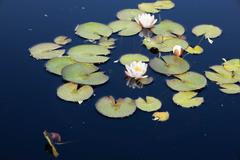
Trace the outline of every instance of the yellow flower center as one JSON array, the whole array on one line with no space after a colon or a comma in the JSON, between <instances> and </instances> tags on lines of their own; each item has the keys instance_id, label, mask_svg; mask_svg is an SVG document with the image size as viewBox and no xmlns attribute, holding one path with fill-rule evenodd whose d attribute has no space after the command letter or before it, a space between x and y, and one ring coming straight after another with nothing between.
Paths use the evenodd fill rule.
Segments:
<instances>
[{"instance_id":1,"label":"yellow flower center","mask_svg":"<svg viewBox=\"0 0 240 160\"><path fill-rule=\"evenodd\" d=\"M135 65L134 70L138 72L142 72L143 70L140 66L136 66Z\"/></svg>"}]
</instances>

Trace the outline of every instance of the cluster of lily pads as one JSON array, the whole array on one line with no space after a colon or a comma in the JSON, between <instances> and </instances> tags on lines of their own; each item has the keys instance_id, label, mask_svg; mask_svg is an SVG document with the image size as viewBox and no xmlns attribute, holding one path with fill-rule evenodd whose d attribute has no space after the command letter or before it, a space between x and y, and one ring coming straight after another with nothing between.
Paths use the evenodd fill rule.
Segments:
<instances>
[{"instance_id":1,"label":"cluster of lily pads","mask_svg":"<svg viewBox=\"0 0 240 160\"><path fill-rule=\"evenodd\" d=\"M158 20L154 18L154 14L159 14L160 11L174 8L175 4L169 0L159 0L152 3L140 3L136 9L123 9L116 14L118 19L106 25L98 22L89 22L77 25L74 33L80 37L88 40L88 44L81 44L73 47L67 51L61 48L73 40L65 36L60 36L54 39L54 42L41 43L34 46L29 49L32 56L36 59L47 59L46 67L47 71L60 76L67 82L57 89L57 94L60 99L67 101L81 103L89 98L94 94L94 90L92 86L100 85L107 82L109 78L97 65L107 62L110 58L111 49L115 47L115 39L111 38L112 34L116 33L120 36L130 36L139 35L142 39L142 43L152 53L156 53L156 58L150 59L146 54L136 53L129 53L122 55L119 59L120 63L126 67L126 74L128 75L130 82L134 81L142 85L147 85L153 83L153 78L141 75L135 78L130 66L134 64L145 66L142 72L145 73L148 65L143 64L148 62L150 67L156 72L168 76L167 84L171 89L178 92L173 97L174 103L185 108L188 108L200 106L204 101L204 97L196 97L199 90L207 86L207 80L202 74L191 71L189 63L181 57L182 53L199 55L204 51L200 44L203 39L207 39L209 43L213 44L213 39L218 37L222 34L222 30L218 27L210 24L204 24L196 26L192 29L192 33L201 39L197 45L190 45L187 39L184 35L185 29L182 25L172 20ZM145 100L141 98L134 100L130 98L120 98L116 100L111 96L107 96L99 99L96 104L96 108L98 112L105 116L113 118L122 118L132 115L138 107L141 111L152 112L159 110L162 104L161 101L153 97L147 96ZM210 72L206 72L206 76L211 80L216 82L222 87L221 91L228 93L239 93L240 88L236 83L240 81L240 59L227 61L221 66L215 66L211 67L216 73ZM153 112L154 120L164 121L169 118L169 112ZM171 53L176 45L180 49L176 55ZM163 55L160 53L170 53L170 55Z\"/></svg>"}]
</instances>

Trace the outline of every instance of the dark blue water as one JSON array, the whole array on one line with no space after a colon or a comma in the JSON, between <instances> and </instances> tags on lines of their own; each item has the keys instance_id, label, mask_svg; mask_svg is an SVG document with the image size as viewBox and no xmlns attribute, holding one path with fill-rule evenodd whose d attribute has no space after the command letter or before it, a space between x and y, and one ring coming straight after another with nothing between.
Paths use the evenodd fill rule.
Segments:
<instances>
[{"instance_id":1,"label":"dark blue water","mask_svg":"<svg viewBox=\"0 0 240 160\"><path fill-rule=\"evenodd\" d=\"M100 66L111 78L107 84L95 88L96 96L80 106L76 104L61 101L56 96L56 88L63 83L62 79L46 72L44 66L45 61L37 61L30 57L27 49L36 43L51 41L54 37L64 34L73 38L73 42L68 47L83 43L83 40L74 35L74 29L77 24L92 21L107 23L113 21L117 11L126 8L134 8L142 0L50 0L0 0L0 36L1 40L0 47L1 57L0 66L1 70L0 97L0 121L1 131L0 160L42 160L53 159L44 149L45 141L41 133L46 130L59 132L64 140L76 142L58 147L61 155L59 159L64 160L74 160L78 159L91 160L95 159L106 160L148 160L152 159L173 160L179 159L192 160L240 160L240 154L240 96L226 95L218 91L218 87L212 82L199 94L205 97L205 104L196 109L183 109L174 105L171 99L174 93L165 84L166 77L156 74L149 70L148 74L155 78L155 82L141 90L131 90L125 85L123 67L119 64L113 64L114 60L118 59L120 55L125 53L140 52L147 55L152 56L141 44L140 38L122 38L117 41L117 48L113 50L111 60L107 63ZM239 58L240 50L239 40L240 34L240 0L227 0L223 1L215 0L182 0L176 2L176 8L170 11L165 11L161 13L162 18L174 20L184 25L187 31L188 40L194 44L199 40L190 33L193 26L203 23L212 23L222 28L224 33L214 44L210 46L207 42L201 43L206 52L200 56L186 56L191 65L191 70L203 73L209 66L222 63L221 58ZM171 115L170 121L163 123L158 123L151 120L151 114L137 111L135 115L129 118L121 120L114 120L106 118L96 112L94 105L98 98L111 94L117 98L129 96L135 98L148 95L160 98L163 104L163 111L168 110Z\"/></svg>"}]
</instances>

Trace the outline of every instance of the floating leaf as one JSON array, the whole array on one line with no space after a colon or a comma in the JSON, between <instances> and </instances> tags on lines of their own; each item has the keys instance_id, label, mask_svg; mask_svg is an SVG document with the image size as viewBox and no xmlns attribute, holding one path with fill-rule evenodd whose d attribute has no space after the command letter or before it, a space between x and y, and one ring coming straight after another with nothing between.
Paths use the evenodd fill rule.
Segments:
<instances>
[{"instance_id":1,"label":"floating leaf","mask_svg":"<svg viewBox=\"0 0 240 160\"><path fill-rule=\"evenodd\" d=\"M155 27L151 29L153 33L158 34L156 35L169 36L175 37L177 35L183 35L185 31L184 27L180 24L171 20L164 20L159 23L160 24L153 26Z\"/></svg>"},{"instance_id":2,"label":"floating leaf","mask_svg":"<svg viewBox=\"0 0 240 160\"><path fill-rule=\"evenodd\" d=\"M224 88L219 90L227 94L239 94L240 92L240 86L236 84L221 84L220 87Z\"/></svg>"},{"instance_id":3,"label":"floating leaf","mask_svg":"<svg viewBox=\"0 0 240 160\"><path fill-rule=\"evenodd\" d=\"M160 12L161 9L172 9L175 5L172 1L166 0L162 0L164 1L157 1L153 3L142 3L138 5L138 8L143 11L145 12L152 13L156 13Z\"/></svg>"},{"instance_id":4,"label":"floating leaf","mask_svg":"<svg viewBox=\"0 0 240 160\"><path fill-rule=\"evenodd\" d=\"M109 39L105 37L104 37L99 40L99 44L97 45L103 46L109 49L111 49L115 47L115 45L114 47L116 39L112 38L109 38Z\"/></svg>"},{"instance_id":5,"label":"floating leaf","mask_svg":"<svg viewBox=\"0 0 240 160\"><path fill-rule=\"evenodd\" d=\"M149 58L144 55L136 53L132 53L130 54L126 54L122 56L121 56L120 60L121 64L125 65L129 65L130 64L134 61L139 62L137 61L148 62L149 60Z\"/></svg>"},{"instance_id":6,"label":"floating leaf","mask_svg":"<svg viewBox=\"0 0 240 160\"><path fill-rule=\"evenodd\" d=\"M78 88L78 85L73 83L68 83L64 84L57 89L57 93L58 97L66 101L75 102L81 102L90 98L93 94L93 88L91 86L85 85Z\"/></svg>"},{"instance_id":7,"label":"floating leaf","mask_svg":"<svg viewBox=\"0 0 240 160\"><path fill-rule=\"evenodd\" d=\"M62 56L65 52L65 50L64 49L58 50L56 50L60 48L63 47L59 45L54 43L42 43L35 45L29 49L29 52L32 54L30 55L36 59L51 59L53 58Z\"/></svg>"},{"instance_id":8,"label":"floating leaf","mask_svg":"<svg viewBox=\"0 0 240 160\"><path fill-rule=\"evenodd\" d=\"M54 41L55 43L61 45L65 45L71 42L73 40L71 39L66 36L59 36L55 38Z\"/></svg>"},{"instance_id":9,"label":"floating leaf","mask_svg":"<svg viewBox=\"0 0 240 160\"><path fill-rule=\"evenodd\" d=\"M238 82L238 78L233 74L233 72L228 71L224 69L224 67L220 65L216 65L209 68L213 70L214 71L216 72L212 72L206 71L205 73L206 77L210 80L218 83L219 84L231 83L235 83Z\"/></svg>"},{"instance_id":10,"label":"floating leaf","mask_svg":"<svg viewBox=\"0 0 240 160\"><path fill-rule=\"evenodd\" d=\"M121 98L116 101L115 100L112 96L108 96L110 97L103 97L97 101L96 106L97 111L101 114L107 117L114 118L122 118L127 117L133 114L136 110L136 106L133 100L129 98Z\"/></svg>"},{"instance_id":11,"label":"floating leaf","mask_svg":"<svg viewBox=\"0 0 240 160\"><path fill-rule=\"evenodd\" d=\"M226 70L236 72L238 71L239 73L240 69L240 59L231 59L231 60L224 62L224 64L223 65Z\"/></svg>"},{"instance_id":12,"label":"floating leaf","mask_svg":"<svg viewBox=\"0 0 240 160\"><path fill-rule=\"evenodd\" d=\"M199 25L193 28L192 30L193 34L197 35L195 36L200 36L204 35L206 39L207 38L215 38L219 37L222 33L222 31L219 27L212 25L206 24L202 24L204 25Z\"/></svg>"},{"instance_id":13,"label":"floating leaf","mask_svg":"<svg viewBox=\"0 0 240 160\"><path fill-rule=\"evenodd\" d=\"M62 73L63 79L64 79L71 82L79 84L92 85L99 85L107 82L109 78L110 77L106 76L103 72L96 72L98 69L99 68L91 64L81 63L77 63L75 64L69 65L63 68Z\"/></svg>"},{"instance_id":14,"label":"floating leaf","mask_svg":"<svg viewBox=\"0 0 240 160\"><path fill-rule=\"evenodd\" d=\"M148 77L146 78L142 78L138 80L142 85L147 85L152 83L154 79L152 78L154 77Z\"/></svg>"},{"instance_id":15,"label":"floating leaf","mask_svg":"<svg viewBox=\"0 0 240 160\"><path fill-rule=\"evenodd\" d=\"M191 108L200 106L204 101L204 98L200 97L194 97L199 93L195 92L180 92L176 94L173 97L173 101L178 105L183 107L184 108Z\"/></svg>"},{"instance_id":16,"label":"floating leaf","mask_svg":"<svg viewBox=\"0 0 240 160\"><path fill-rule=\"evenodd\" d=\"M130 36L134 35L138 33L142 30L142 27L135 22L131 21L118 20L120 21L115 21L109 24L109 27L111 27L114 33L119 32L118 34L122 36Z\"/></svg>"},{"instance_id":17,"label":"floating leaf","mask_svg":"<svg viewBox=\"0 0 240 160\"><path fill-rule=\"evenodd\" d=\"M48 71L55 74L60 75L61 75L62 70L65 66L76 63L76 61L67 56L62 56L64 57L57 57L52 59L47 62L45 66L46 66L47 71Z\"/></svg>"},{"instance_id":18,"label":"floating leaf","mask_svg":"<svg viewBox=\"0 0 240 160\"><path fill-rule=\"evenodd\" d=\"M75 30L75 34L79 35L81 37L92 40L97 40L101 38L101 36L105 37L109 37L112 33L112 29L109 27L107 25L95 22L87 22L89 23L85 23L77 26Z\"/></svg>"},{"instance_id":19,"label":"floating leaf","mask_svg":"<svg viewBox=\"0 0 240 160\"><path fill-rule=\"evenodd\" d=\"M54 143L51 138L51 134L46 131L43 132L44 138L45 138L47 142L49 147L50 147L50 151L52 155L56 158L60 155L59 154L54 144Z\"/></svg>"},{"instance_id":20,"label":"floating leaf","mask_svg":"<svg viewBox=\"0 0 240 160\"><path fill-rule=\"evenodd\" d=\"M155 71L159 73L161 73L167 75L171 75L180 74L184 73L188 71L190 67L187 61L186 61L182 58L175 56L162 56L162 59L158 58L153 58L155 59L150 60L150 67Z\"/></svg>"},{"instance_id":21,"label":"floating leaf","mask_svg":"<svg viewBox=\"0 0 240 160\"><path fill-rule=\"evenodd\" d=\"M191 91L198 90L203 88L207 85L207 81L205 77L202 75L198 73L192 72L186 72L186 73L179 75L175 75L176 79L167 80L167 85L172 89L178 91Z\"/></svg>"},{"instance_id":22,"label":"floating leaf","mask_svg":"<svg viewBox=\"0 0 240 160\"><path fill-rule=\"evenodd\" d=\"M134 18L143 13L144 13L144 12L138 9L124 9L120 11L117 13L117 15L118 19L122 20L126 20L130 21L136 19Z\"/></svg>"},{"instance_id":23,"label":"floating leaf","mask_svg":"<svg viewBox=\"0 0 240 160\"><path fill-rule=\"evenodd\" d=\"M143 111L148 112L152 112L157 110L161 108L162 104L161 101L153 97L147 96L146 98L146 102L144 99L140 98L136 99L135 101L137 108L138 108Z\"/></svg>"},{"instance_id":24,"label":"floating leaf","mask_svg":"<svg viewBox=\"0 0 240 160\"><path fill-rule=\"evenodd\" d=\"M186 50L186 52L188 52L190 54L202 54L204 50L203 49L201 46L197 45L193 48L189 46Z\"/></svg>"},{"instance_id":25,"label":"floating leaf","mask_svg":"<svg viewBox=\"0 0 240 160\"><path fill-rule=\"evenodd\" d=\"M164 122L168 120L170 116L169 112L155 112L155 114L154 112L152 116L154 121L157 121Z\"/></svg>"},{"instance_id":26,"label":"floating leaf","mask_svg":"<svg viewBox=\"0 0 240 160\"><path fill-rule=\"evenodd\" d=\"M107 61L110 58L105 56L111 53L110 52L106 47L98 45L79 45L72 48L68 51L68 55L73 59L79 62L90 63L103 63Z\"/></svg>"}]
</instances>

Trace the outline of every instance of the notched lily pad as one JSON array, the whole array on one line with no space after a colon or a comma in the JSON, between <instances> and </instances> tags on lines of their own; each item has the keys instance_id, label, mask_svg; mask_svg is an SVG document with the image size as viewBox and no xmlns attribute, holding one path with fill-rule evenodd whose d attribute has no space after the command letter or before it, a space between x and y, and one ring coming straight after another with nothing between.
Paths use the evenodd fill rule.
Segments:
<instances>
[{"instance_id":1,"label":"notched lily pad","mask_svg":"<svg viewBox=\"0 0 240 160\"><path fill-rule=\"evenodd\" d=\"M222 30L218 27L213 25L207 24L202 24L204 25L199 25L193 28L192 30L193 34L194 34L199 37L200 36L204 35L206 39L207 38L215 38L219 37L222 33Z\"/></svg>"},{"instance_id":2,"label":"notched lily pad","mask_svg":"<svg viewBox=\"0 0 240 160\"><path fill-rule=\"evenodd\" d=\"M204 51L202 47L198 45L196 45L193 49L191 46L187 47L186 52L188 52L190 54L194 54L198 55L203 53L203 51Z\"/></svg>"},{"instance_id":3,"label":"notched lily pad","mask_svg":"<svg viewBox=\"0 0 240 160\"><path fill-rule=\"evenodd\" d=\"M161 1L157 1L153 3L140 3L138 6L139 9L145 12L152 13L157 13L161 11L159 10L167 9L171 9L176 5L171 1L167 0L163 0Z\"/></svg>"},{"instance_id":4,"label":"notched lily pad","mask_svg":"<svg viewBox=\"0 0 240 160\"><path fill-rule=\"evenodd\" d=\"M132 54L126 54L122 56L121 55L120 62L120 63L124 65L128 65L132 63L134 61L139 62L137 61L148 62L149 60L150 59L146 56L142 54L134 53L130 53Z\"/></svg>"},{"instance_id":5,"label":"notched lily pad","mask_svg":"<svg viewBox=\"0 0 240 160\"><path fill-rule=\"evenodd\" d=\"M124 9L120 11L117 13L117 15L118 19L122 20L126 20L130 21L136 19L134 18L143 13L144 13L144 12L138 9Z\"/></svg>"},{"instance_id":6,"label":"notched lily pad","mask_svg":"<svg viewBox=\"0 0 240 160\"><path fill-rule=\"evenodd\" d=\"M115 45L114 47L116 39L112 38L108 38L104 37L99 40L99 44L97 45L103 46L109 49L111 49L115 48Z\"/></svg>"},{"instance_id":7,"label":"notched lily pad","mask_svg":"<svg viewBox=\"0 0 240 160\"><path fill-rule=\"evenodd\" d=\"M76 34L83 38L93 40L97 40L101 38L102 37L107 37L111 36L112 32L112 29L106 25L101 23L93 22L88 22L77 26L75 30L75 34Z\"/></svg>"},{"instance_id":8,"label":"notched lily pad","mask_svg":"<svg viewBox=\"0 0 240 160\"><path fill-rule=\"evenodd\" d=\"M240 86L236 84L221 84L220 87L223 88L219 90L223 92L223 93L230 94L239 94L240 92Z\"/></svg>"},{"instance_id":9,"label":"notched lily pad","mask_svg":"<svg viewBox=\"0 0 240 160\"><path fill-rule=\"evenodd\" d=\"M233 59L229 60L223 63L224 69L225 69L232 72L240 72L240 59Z\"/></svg>"},{"instance_id":10,"label":"notched lily pad","mask_svg":"<svg viewBox=\"0 0 240 160\"><path fill-rule=\"evenodd\" d=\"M152 116L154 121L157 121L164 122L168 120L170 116L169 112L155 112L155 114L154 112Z\"/></svg>"},{"instance_id":11,"label":"notched lily pad","mask_svg":"<svg viewBox=\"0 0 240 160\"><path fill-rule=\"evenodd\" d=\"M180 92L174 95L173 98L174 103L184 108L191 108L200 106L204 101L204 98L202 97L194 97L199 93L190 91L188 92Z\"/></svg>"},{"instance_id":12,"label":"notched lily pad","mask_svg":"<svg viewBox=\"0 0 240 160\"><path fill-rule=\"evenodd\" d=\"M135 22L131 21L119 20L120 21L115 21L110 23L109 26L110 27L112 28L113 32L114 33L119 32L118 34L122 36L130 36L134 35L138 33L142 30L142 27L138 24Z\"/></svg>"},{"instance_id":13,"label":"notched lily pad","mask_svg":"<svg viewBox=\"0 0 240 160\"><path fill-rule=\"evenodd\" d=\"M55 43L61 45L65 45L71 42L72 40L73 39L66 37L68 36L59 36L55 38L54 41Z\"/></svg>"},{"instance_id":14,"label":"notched lily pad","mask_svg":"<svg viewBox=\"0 0 240 160\"><path fill-rule=\"evenodd\" d=\"M121 98L115 101L115 99L111 96L105 96L107 97L103 97L97 101L96 106L97 111L101 114L107 117L112 118L124 118L129 116L133 114L136 110L136 106L134 102L135 101L130 98Z\"/></svg>"},{"instance_id":15,"label":"notched lily pad","mask_svg":"<svg viewBox=\"0 0 240 160\"><path fill-rule=\"evenodd\" d=\"M147 96L145 101L143 98L139 98L135 100L135 101L137 108L138 108L143 111L148 112L152 112L160 109L162 105L161 101L160 100L153 97Z\"/></svg>"}]
</instances>

